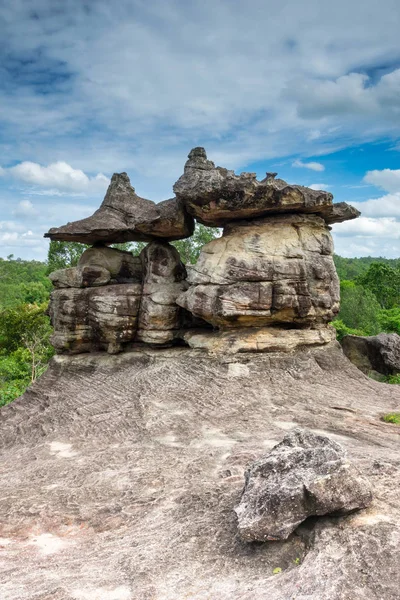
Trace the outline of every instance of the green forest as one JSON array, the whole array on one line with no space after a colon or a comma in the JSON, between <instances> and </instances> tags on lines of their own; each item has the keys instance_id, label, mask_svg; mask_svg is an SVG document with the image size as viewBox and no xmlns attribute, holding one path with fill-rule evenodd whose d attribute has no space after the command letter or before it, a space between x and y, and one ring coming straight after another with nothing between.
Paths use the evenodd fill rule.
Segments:
<instances>
[{"instance_id":1,"label":"green forest","mask_svg":"<svg viewBox=\"0 0 400 600\"><path fill-rule=\"evenodd\" d=\"M75 266L86 246L77 243L51 242L46 262L28 261L10 255L5 259L0 259L0 406L7 404L22 394L28 386L44 372L53 353L50 342L51 328L47 313L51 284L47 275L55 270ZM334 259L341 284L341 310L334 323L339 341L345 334L374 335L380 332L394 332L400 334L400 259L371 258L345 258L335 255ZM219 234L217 230L199 225L191 238L174 243L181 255L183 263L196 263L201 247ZM139 254L145 243L115 245L120 248Z\"/></svg>"}]
</instances>

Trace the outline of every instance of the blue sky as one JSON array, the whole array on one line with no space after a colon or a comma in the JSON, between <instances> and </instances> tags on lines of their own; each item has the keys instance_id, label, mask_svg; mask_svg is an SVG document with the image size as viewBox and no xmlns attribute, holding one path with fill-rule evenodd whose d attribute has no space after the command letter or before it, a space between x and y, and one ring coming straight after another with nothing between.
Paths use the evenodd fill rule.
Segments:
<instances>
[{"instance_id":1,"label":"blue sky","mask_svg":"<svg viewBox=\"0 0 400 600\"><path fill-rule=\"evenodd\" d=\"M85 1L79 0L0 0L0 255L44 260L48 242L41 237L48 228L90 215L101 202L112 172L127 171L138 194L158 201L172 196L172 185L182 172L187 153L193 146L204 145L211 160L236 171L255 171L262 177L266 171L276 171L287 181L330 190L337 201L350 201L363 212L358 220L333 226L336 251L345 256L400 256L400 8L397 0L318 0L275 2L268 0L155 0Z\"/></svg>"}]
</instances>

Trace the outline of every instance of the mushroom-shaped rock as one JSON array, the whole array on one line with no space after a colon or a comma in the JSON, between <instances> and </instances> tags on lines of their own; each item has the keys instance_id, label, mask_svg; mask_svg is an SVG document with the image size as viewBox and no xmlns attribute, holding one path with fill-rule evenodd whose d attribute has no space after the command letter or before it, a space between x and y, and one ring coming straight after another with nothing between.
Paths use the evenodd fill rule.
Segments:
<instances>
[{"instance_id":1,"label":"mushroom-shaped rock","mask_svg":"<svg viewBox=\"0 0 400 600\"><path fill-rule=\"evenodd\" d=\"M290 185L282 179L276 179L276 173L267 173L265 179L258 181L255 173L244 173L237 175L231 170L216 166L208 159L204 148L194 148L190 152L182 175L173 188L176 195L185 205L189 213L202 223L209 226L222 226L233 220L254 218L276 213L314 213L326 218L328 223L342 222L343 220L355 218L361 213L342 202L337 209L332 203L333 197L330 193L296 185Z\"/></svg>"},{"instance_id":2,"label":"mushroom-shaped rock","mask_svg":"<svg viewBox=\"0 0 400 600\"><path fill-rule=\"evenodd\" d=\"M130 183L127 173L116 173L112 177L107 193L99 209L90 217L70 223L58 228L52 228L44 235L52 240L67 241L72 241L90 244L97 242L112 243L120 243L128 241L149 241L159 238L174 240L188 237L194 232L194 218L188 215L183 205L175 197L157 204L149 200L139 197Z\"/></svg>"},{"instance_id":3,"label":"mushroom-shaped rock","mask_svg":"<svg viewBox=\"0 0 400 600\"><path fill-rule=\"evenodd\" d=\"M285 436L282 442L273 448L270 453L253 463L245 474L245 486L240 503L236 509L240 535L244 541L260 541L285 539L308 517L333 513L342 515L367 506L372 500L370 484L354 465L348 461L345 451L340 445L326 437L304 430L296 429Z\"/></svg>"}]
</instances>

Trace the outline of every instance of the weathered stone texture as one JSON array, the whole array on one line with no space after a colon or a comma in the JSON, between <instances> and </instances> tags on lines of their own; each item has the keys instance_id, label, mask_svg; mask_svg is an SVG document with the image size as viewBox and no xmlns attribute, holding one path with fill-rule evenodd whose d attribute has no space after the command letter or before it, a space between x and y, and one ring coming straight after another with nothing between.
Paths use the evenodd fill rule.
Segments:
<instances>
[{"instance_id":1,"label":"weathered stone texture","mask_svg":"<svg viewBox=\"0 0 400 600\"><path fill-rule=\"evenodd\" d=\"M400 373L400 336L394 333L390 334L382 333L378 335L365 337L361 336L349 335L344 337L341 342L345 355L362 371L367 374L373 371L383 375L394 375Z\"/></svg>"},{"instance_id":2,"label":"weathered stone texture","mask_svg":"<svg viewBox=\"0 0 400 600\"><path fill-rule=\"evenodd\" d=\"M153 344L165 344L173 341L180 329L182 320L182 309L176 304L176 298L189 286L185 280L186 270L181 261L178 251L170 244L159 242L152 242L144 248L140 257L143 265L144 275L144 282L140 310L137 340Z\"/></svg>"},{"instance_id":3,"label":"weathered stone texture","mask_svg":"<svg viewBox=\"0 0 400 600\"><path fill-rule=\"evenodd\" d=\"M54 332L52 339L52 343L57 352L73 354L90 351L104 349L111 353L121 350L121 344L133 341L137 327L137 318L141 296L141 284L122 284L120 285L110 285L100 288L88 288L79 290L73 288L53 291L51 295L50 308L50 314Z\"/></svg>"},{"instance_id":4,"label":"weathered stone texture","mask_svg":"<svg viewBox=\"0 0 400 600\"><path fill-rule=\"evenodd\" d=\"M336 330L330 326L313 329L284 329L277 327L266 327L262 328L246 327L221 331L209 331L202 329L190 329L182 334L183 338L191 348L205 350L211 353L220 354L233 354L245 352L291 352L298 348L309 346L322 346L334 341L336 337Z\"/></svg>"},{"instance_id":5,"label":"weathered stone texture","mask_svg":"<svg viewBox=\"0 0 400 600\"><path fill-rule=\"evenodd\" d=\"M370 484L347 459L346 454L341 446L327 437L315 434L309 431L295 429L285 436L282 442L273 448L271 452L252 464L245 474L245 486L240 503L236 508L240 535L244 541L260 541L285 539L308 517L334 513L343 515L369 505L372 499Z\"/></svg>"},{"instance_id":6,"label":"weathered stone texture","mask_svg":"<svg viewBox=\"0 0 400 600\"><path fill-rule=\"evenodd\" d=\"M80 258L78 265L82 267L90 266L95 267L101 267L108 270L113 281L119 283L126 283L141 282L143 278L142 265L140 258L135 256L130 252L104 246L95 246L85 250Z\"/></svg>"},{"instance_id":7,"label":"weathered stone texture","mask_svg":"<svg viewBox=\"0 0 400 600\"><path fill-rule=\"evenodd\" d=\"M52 282L55 288L63 289L64 288L78 288L102 286L108 284L111 278L111 272L102 266L90 265L86 266L68 268L55 271L49 275L49 278Z\"/></svg>"},{"instance_id":8,"label":"weathered stone texture","mask_svg":"<svg viewBox=\"0 0 400 600\"><path fill-rule=\"evenodd\" d=\"M207 157L205 150L199 147L191 150L182 175L173 188L176 195L185 205L189 213L202 223L212 226L221 226L233 220L253 218L279 213L315 213L326 217L329 223L339 222L357 217L360 213L354 208L342 203L336 208L332 203L333 195L327 192L296 185L290 185L281 179L275 179L276 173L267 173L265 180L257 181L255 173L244 173L237 175L231 170L215 166Z\"/></svg>"},{"instance_id":9,"label":"weathered stone texture","mask_svg":"<svg viewBox=\"0 0 400 600\"><path fill-rule=\"evenodd\" d=\"M384 385L367 378L349 362L335 343L324 347L282 354L253 353L217 356L187 348L153 349L148 347L116 355L56 356L43 376L21 398L0 409L0 482L2 503L0 581L0 600L398 600L400 585L400 457L399 428L379 419L400 404L400 386ZM234 508L240 501L244 469L279 443L285 434L297 425L341 443L354 465L370 479L375 499L368 508L342 517L320 517L304 523L287 540L251 544L240 540Z\"/></svg>"},{"instance_id":10,"label":"weathered stone texture","mask_svg":"<svg viewBox=\"0 0 400 600\"><path fill-rule=\"evenodd\" d=\"M232 223L225 228L223 236L204 246L197 263L190 271L189 281L192 286L176 300L181 306L214 325L222 328L243 327L258 327L278 324L319 325L330 321L339 310L339 284L332 256L333 246L330 232L321 218L311 215L283 215L253 221Z\"/></svg>"},{"instance_id":11,"label":"weathered stone texture","mask_svg":"<svg viewBox=\"0 0 400 600\"><path fill-rule=\"evenodd\" d=\"M112 178L103 202L99 209L90 217L70 223L58 228L52 228L44 235L52 240L73 241L91 244L98 242L119 243L129 241L150 241L156 238L162 238L168 240L181 239L191 235L194 228L193 217L189 216L181 203L175 198L158 203L139 197L130 183L127 173L115 173Z\"/></svg>"}]
</instances>

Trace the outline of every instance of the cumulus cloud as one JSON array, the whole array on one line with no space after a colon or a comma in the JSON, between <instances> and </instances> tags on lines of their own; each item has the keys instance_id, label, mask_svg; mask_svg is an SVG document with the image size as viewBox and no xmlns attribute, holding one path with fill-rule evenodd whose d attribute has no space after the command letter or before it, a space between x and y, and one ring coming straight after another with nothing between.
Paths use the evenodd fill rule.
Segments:
<instances>
[{"instance_id":1,"label":"cumulus cloud","mask_svg":"<svg viewBox=\"0 0 400 600\"><path fill-rule=\"evenodd\" d=\"M363 202L352 202L352 205L356 208L361 211L362 215L368 217L395 217L400 219L400 191L399 193L389 194L383 196L375 199L370 199ZM400 229L400 222L399 227Z\"/></svg>"},{"instance_id":2,"label":"cumulus cloud","mask_svg":"<svg viewBox=\"0 0 400 600\"><path fill-rule=\"evenodd\" d=\"M373 256L378 257L383 256L395 258L399 256L400 252L400 232L399 221L394 217L387 217L375 218L362 216L355 220L333 225L333 233L335 244L335 251L339 254L346 257L357 256Z\"/></svg>"},{"instance_id":3,"label":"cumulus cloud","mask_svg":"<svg viewBox=\"0 0 400 600\"><path fill-rule=\"evenodd\" d=\"M386 191L396 193L400 193L400 170L383 169L385 170L372 170L367 172L364 178L364 181L375 186L383 189Z\"/></svg>"},{"instance_id":4,"label":"cumulus cloud","mask_svg":"<svg viewBox=\"0 0 400 600\"><path fill-rule=\"evenodd\" d=\"M35 208L30 200L21 200L18 204L15 210L13 211L13 215L22 219L29 218L34 218L38 215L38 211Z\"/></svg>"},{"instance_id":5,"label":"cumulus cloud","mask_svg":"<svg viewBox=\"0 0 400 600\"><path fill-rule=\"evenodd\" d=\"M316 162L304 162L300 160L295 160L292 164L293 167L304 168L309 169L315 171L324 171L325 169L324 165L320 163Z\"/></svg>"},{"instance_id":6,"label":"cumulus cloud","mask_svg":"<svg viewBox=\"0 0 400 600\"><path fill-rule=\"evenodd\" d=\"M90 179L82 170L73 168L67 163L61 161L45 166L29 161L25 161L7 170L12 176L24 182L47 188L54 188L68 191L77 192L104 190L107 186L109 182L108 178L104 175L100 173Z\"/></svg>"},{"instance_id":7,"label":"cumulus cloud","mask_svg":"<svg viewBox=\"0 0 400 600\"><path fill-rule=\"evenodd\" d=\"M167 198L191 147L204 144L212 160L230 168L244 170L251 162L298 156L319 156L364 141L400 137L398 19L386 17L398 13L398 0L365 0L361 11L357 2L308 0L306 11L300 2L289 0L278 5L270 0L251 0L247 3L229 0L172 1L154 0L150 2L120 0L117 8L106 0L93 3L70 0L55 7L47 0L35 0L35 12L27 2L3 2L0 11L3 50L7 58L7 70L1 71L0 157L2 184L12 168L15 179L31 187L29 195L41 194L57 210L60 195L103 194L106 184L101 174L127 170L140 195L154 199ZM302 165L314 163L303 159Z\"/></svg>"}]
</instances>

